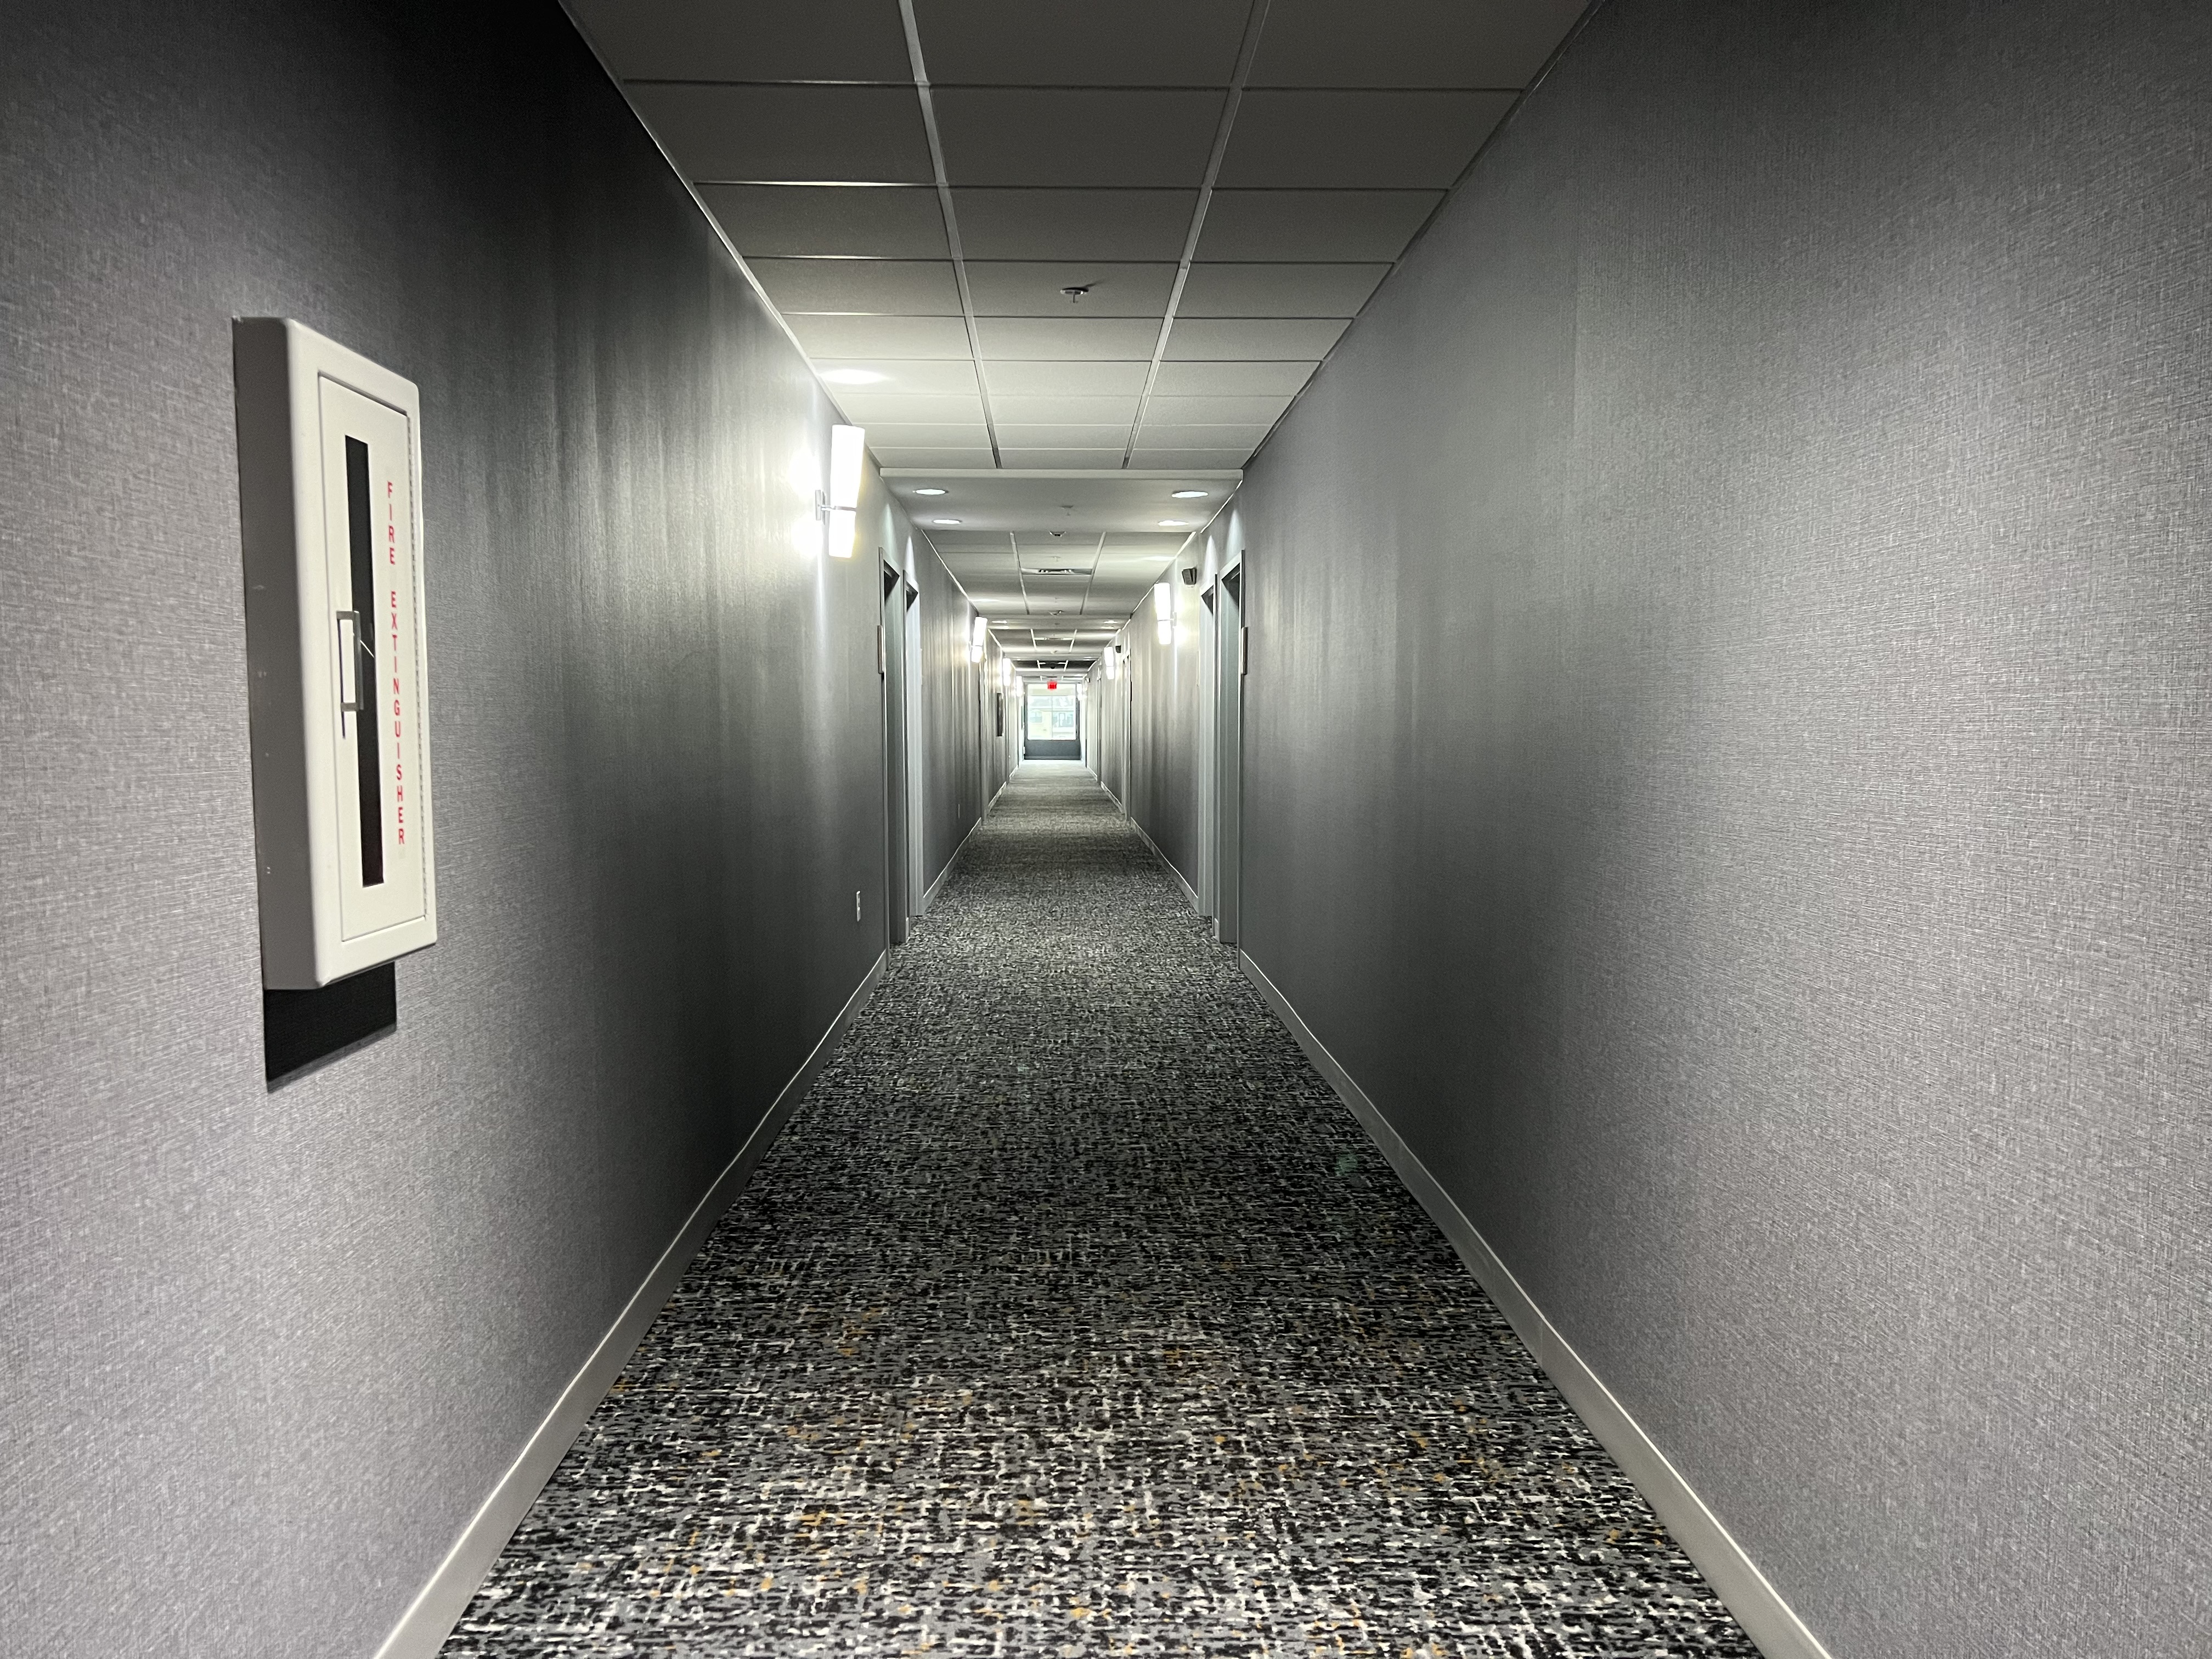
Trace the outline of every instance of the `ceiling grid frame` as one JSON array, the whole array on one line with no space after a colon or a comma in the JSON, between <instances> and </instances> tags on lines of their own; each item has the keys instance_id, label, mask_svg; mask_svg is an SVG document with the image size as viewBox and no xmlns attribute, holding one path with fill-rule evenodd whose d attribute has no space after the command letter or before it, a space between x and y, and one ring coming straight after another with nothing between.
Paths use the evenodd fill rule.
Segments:
<instances>
[{"instance_id":1,"label":"ceiling grid frame","mask_svg":"<svg viewBox=\"0 0 2212 1659\"><path fill-rule=\"evenodd\" d=\"M1103 13L998 0L561 0L780 326L795 341L842 419L866 428L886 481L921 526L932 503L908 498L925 483L957 491L940 508L970 528L938 532L988 617L1014 609L1068 639L1127 610L1139 578L1175 561L1150 545L1183 508L1218 511L1365 307L1589 19L1583 0L1376 0L1354 11L1333 0L1151 0ZM1062 526L1060 503L1106 499L1027 489L1024 479L1146 479L1151 512L1121 496L1117 531L1091 536L1086 577L1028 577L1020 538ZM967 552L988 527L1015 558L1010 585ZM1212 94L1211 111L1163 104L1164 127L1146 100ZM1188 484L1205 488L1212 504L1166 499Z\"/></svg>"},{"instance_id":2,"label":"ceiling grid frame","mask_svg":"<svg viewBox=\"0 0 2212 1659\"><path fill-rule=\"evenodd\" d=\"M1215 185L1226 156L1245 85L1254 64L1271 0L1252 0L1237 58L1148 370L1121 465L1125 469L1131 466L1201 236Z\"/></svg>"},{"instance_id":3,"label":"ceiling grid frame","mask_svg":"<svg viewBox=\"0 0 2212 1659\"><path fill-rule=\"evenodd\" d=\"M988 385L984 374L979 329L965 264L964 252L916 19L913 0L897 0L916 94L935 178L935 185L977 382L984 426L995 466L1004 464L993 413Z\"/></svg>"}]
</instances>

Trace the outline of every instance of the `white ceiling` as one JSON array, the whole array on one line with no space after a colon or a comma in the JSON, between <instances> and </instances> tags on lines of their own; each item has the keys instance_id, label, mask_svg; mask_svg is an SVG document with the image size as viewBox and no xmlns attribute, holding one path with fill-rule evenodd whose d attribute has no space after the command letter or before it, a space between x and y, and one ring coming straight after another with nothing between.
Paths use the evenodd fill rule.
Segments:
<instances>
[{"instance_id":1,"label":"white ceiling","mask_svg":"<svg viewBox=\"0 0 2212 1659\"><path fill-rule=\"evenodd\" d=\"M1237 471L1046 471L885 469L885 479L1003 644L1024 653L1092 654L1131 615L1193 535L1203 530L1233 493L1242 476ZM923 489L944 490L941 495L921 495Z\"/></svg>"},{"instance_id":2,"label":"white ceiling","mask_svg":"<svg viewBox=\"0 0 2212 1659\"><path fill-rule=\"evenodd\" d=\"M732 240L885 469L1024 471L1235 470L1248 459L1584 8L1580 0L574 0L573 9L646 121Z\"/></svg>"}]
</instances>

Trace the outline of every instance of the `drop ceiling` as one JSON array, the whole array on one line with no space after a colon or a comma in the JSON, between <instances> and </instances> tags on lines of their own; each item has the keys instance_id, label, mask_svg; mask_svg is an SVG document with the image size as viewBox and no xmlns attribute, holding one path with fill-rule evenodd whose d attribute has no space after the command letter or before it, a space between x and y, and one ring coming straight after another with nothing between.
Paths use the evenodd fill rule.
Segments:
<instances>
[{"instance_id":1,"label":"drop ceiling","mask_svg":"<svg viewBox=\"0 0 2212 1659\"><path fill-rule=\"evenodd\" d=\"M963 481L975 501L1027 472L1229 473L1232 481L1583 9L1575 0L571 0L571 9L644 119L750 268L885 469L1002 475ZM1134 604L1103 525L1094 528L1079 616ZM1030 604L1050 586L1010 565L982 585ZM949 562L988 550L957 549L931 531ZM1055 526L1005 522L1004 536Z\"/></svg>"},{"instance_id":2,"label":"drop ceiling","mask_svg":"<svg viewBox=\"0 0 2212 1659\"><path fill-rule=\"evenodd\" d=\"M884 478L1003 645L1021 652L1094 653L1135 610L1194 532L1202 529L1232 495L1242 475L1235 471L886 469Z\"/></svg>"}]
</instances>

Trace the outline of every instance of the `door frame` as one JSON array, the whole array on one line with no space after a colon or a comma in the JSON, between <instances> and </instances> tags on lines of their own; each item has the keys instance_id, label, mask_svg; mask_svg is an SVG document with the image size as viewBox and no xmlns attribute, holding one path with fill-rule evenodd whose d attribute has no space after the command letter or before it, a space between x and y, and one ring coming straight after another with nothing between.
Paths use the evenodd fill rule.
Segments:
<instances>
[{"instance_id":1,"label":"door frame","mask_svg":"<svg viewBox=\"0 0 2212 1659\"><path fill-rule=\"evenodd\" d=\"M1217 576L1214 723L1215 831L1213 846L1215 935L1221 944L1234 945L1241 940L1242 750L1244 680L1249 668L1249 641L1243 592L1244 569L1239 550Z\"/></svg>"},{"instance_id":2,"label":"door frame","mask_svg":"<svg viewBox=\"0 0 2212 1659\"><path fill-rule=\"evenodd\" d=\"M907 713L905 748L907 843L905 902L908 916L918 918L923 912L927 895L927 752L925 700L922 696L925 666L919 590L909 573L902 580L904 658L910 667L903 689Z\"/></svg>"}]
</instances>

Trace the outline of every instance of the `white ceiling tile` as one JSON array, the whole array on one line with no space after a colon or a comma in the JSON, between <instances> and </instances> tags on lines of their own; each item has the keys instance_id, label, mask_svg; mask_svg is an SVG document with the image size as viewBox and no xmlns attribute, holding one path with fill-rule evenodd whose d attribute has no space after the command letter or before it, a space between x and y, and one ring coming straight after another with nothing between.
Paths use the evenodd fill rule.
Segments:
<instances>
[{"instance_id":1,"label":"white ceiling tile","mask_svg":"<svg viewBox=\"0 0 2212 1659\"><path fill-rule=\"evenodd\" d=\"M997 429L1001 447L1012 448L1071 447L1121 449L1127 446L1131 424L1085 425L1013 423L1000 421Z\"/></svg>"},{"instance_id":2,"label":"white ceiling tile","mask_svg":"<svg viewBox=\"0 0 2212 1659\"><path fill-rule=\"evenodd\" d=\"M1139 399L1135 395L1118 397L1049 396L995 396L991 399L994 417L1000 422L1016 424L1118 426L1127 428L1136 418Z\"/></svg>"},{"instance_id":3,"label":"white ceiling tile","mask_svg":"<svg viewBox=\"0 0 2212 1659\"><path fill-rule=\"evenodd\" d=\"M1170 424L1148 422L1139 429L1137 448L1146 451L1171 450L1222 452L1240 448L1248 454L1272 430L1272 423Z\"/></svg>"},{"instance_id":4,"label":"white ceiling tile","mask_svg":"<svg viewBox=\"0 0 2212 1659\"><path fill-rule=\"evenodd\" d=\"M866 426L981 424L984 419L981 398L975 395L907 396L857 393L841 389L838 402L852 419ZM957 447L957 444L937 443L933 447Z\"/></svg>"},{"instance_id":5,"label":"white ceiling tile","mask_svg":"<svg viewBox=\"0 0 2212 1659\"><path fill-rule=\"evenodd\" d=\"M1272 424L1289 405L1289 397L1245 396L1162 398L1156 395L1146 405L1146 423L1170 426L1234 424Z\"/></svg>"},{"instance_id":6,"label":"white ceiling tile","mask_svg":"<svg viewBox=\"0 0 2212 1659\"><path fill-rule=\"evenodd\" d=\"M748 264L779 309L786 313L866 313L957 317L962 314L959 296L951 263L939 261L748 258Z\"/></svg>"},{"instance_id":7,"label":"white ceiling tile","mask_svg":"<svg viewBox=\"0 0 2212 1659\"><path fill-rule=\"evenodd\" d=\"M866 373L885 378L856 386L828 381L841 403L849 394L862 396L963 393L977 392L979 384L971 359L943 359L843 358L811 355L814 368L825 374Z\"/></svg>"},{"instance_id":8,"label":"white ceiling tile","mask_svg":"<svg viewBox=\"0 0 2212 1659\"><path fill-rule=\"evenodd\" d=\"M1251 76L1251 86L1517 88L1528 84L1585 9L1583 0L1369 0L1354 9L1338 0L1273 0Z\"/></svg>"},{"instance_id":9,"label":"white ceiling tile","mask_svg":"<svg viewBox=\"0 0 2212 1659\"><path fill-rule=\"evenodd\" d=\"M1121 467L1124 450L1118 446L1109 448L1042 448L1022 450L1001 448L1002 465L1008 469L1103 469Z\"/></svg>"},{"instance_id":10,"label":"white ceiling tile","mask_svg":"<svg viewBox=\"0 0 2212 1659\"><path fill-rule=\"evenodd\" d=\"M939 198L933 188L842 189L788 186L704 185L699 195L742 254L747 256L830 255L943 259L949 252Z\"/></svg>"},{"instance_id":11,"label":"white ceiling tile","mask_svg":"<svg viewBox=\"0 0 2212 1659\"><path fill-rule=\"evenodd\" d=\"M1078 319L1091 317L1162 317L1176 270L1171 263L983 261L971 258L967 262L970 293L978 315ZM1064 289L1086 287L1090 291L1072 300Z\"/></svg>"},{"instance_id":12,"label":"white ceiling tile","mask_svg":"<svg viewBox=\"0 0 2212 1659\"><path fill-rule=\"evenodd\" d=\"M1178 319L1170 335L1165 358L1182 362L1249 359L1316 362L1328 352L1348 325L1342 319Z\"/></svg>"},{"instance_id":13,"label":"white ceiling tile","mask_svg":"<svg viewBox=\"0 0 2212 1659\"><path fill-rule=\"evenodd\" d=\"M880 183L927 183L934 177L916 94L912 88L632 84L624 90L685 176L697 181L812 183L854 180Z\"/></svg>"},{"instance_id":14,"label":"white ceiling tile","mask_svg":"<svg viewBox=\"0 0 2212 1659\"><path fill-rule=\"evenodd\" d=\"M886 449L906 450L918 447L941 449L957 447L981 451L988 454L990 441L988 430L982 423L919 423L883 422L868 425L865 428L868 447L880 456Z\"/></svg>"},{"instance_id":15,"label":"white ceiling tile","mask_svg":"<svg viewBox=\"0 0 2212 1659\"><path fill-rule=\"evenodd\" d=\"M633 0L574 0L570 10L619 77L702 81L905 81L911 75L899 10L892 0L750 0L740 8L722 0L659 0L646 5Z\"/></svg>"},{"instance_id":16,"label":"white ceiling tile","mask_svg":"<svg viewBox=\"0 0 2212 1659\"><path fill-rule=\"evenodd\" d=\"M1179 259L1196 199L1195 191L1175 190L1073 190L955 189L953 199L967 258L997 260L1105 260L1136 262Z\"/></svg>"},{"instance_id":17,"label":"white ceiling tile","mask_svg":"<svg viewBox=\"0 0 2212 1659\"><path fill-rule=\"evenodd\" d=\"M879 465L887 467L968 469L988 467L994 464L990 449L901 447L874 450Z\"/></svg>"},{"instance_id":18,"label":"white ceiling tile","mask_svg":"<svg viewBox=\"0 0 2212 1659\"><path fill-rule=\"evenodd\" d=\"M1193 90L943 87L933 97L951 182L960 186L1002 185L1196 187L1202 182L1226 94L1218 90Z\"/></svg>"},{"instance_id":19,"label":"white ceiling tile","mask_svg":"<svg viewBox=\"0 0 2212 1659\"><path fill-rule=\"evenodd\" d=\"M1104 538L1099 556L1103 568L1115 560L1127 562L1133 568L1148 560L1156 562L1170 556L1184 538L1179 534L1124 532L1109 533ZM1230 488L1223 485L1224 494Z\"/></svg>"},{"instance_id":20,"label":"white ceiling tile","mask_svg":"<svg viewBox=\"0 0 2212 1659\"><path fill-rule=\"evenodd\" d=\"M1380 191L1304 190L1237 191L1218 191L1211 199L1198 257L1206 261L1278 260L1290 262L1395 260L1442 198L1441 191Z\"/></svg>"},{"instance_id":21,"label":"white ceiling tile","mask_svg":"<svg viewBox=\"0 0 2212 1659\"><path fill-rule=\"evenodd\" d=\"M1249 9L1248 0L1115 0L1112 5L1040 5L1034 0L915 0L918 30L929 76L934 83L1036 86L1225 86L1232 76Z\"/></svg>"},{"instance_id":22,"label":"white ceiling tile","mask_svg":"<svg viewBox=\"0 0 2212 1659\"><path fill-rule=\"evenodd\" d=\"M1319 364L1313 361L1200 361L1197 362L1164 362L1154 390L1156 396L1229 395L1285 395L1300 391Z\"/></svg>"},{"instance_id":23,"label":"white ceiling tile","mask_svg":"<svg viewBox=\"0 0 2212 1659\"><path fill-rule=\"evenodd\" d=\"M1158 337L1158 324L1146 319L1091 318L1073 319L1017 318L978 319L977 333L985 360L1053 362L1091 361L1149 362Z\"/></svg>"},{"instance_id":24,"label":"white ceiling tile","mask_svg":"<svg viewBox=\"0 0 2212 1659\"><path fill-rule=\"evenodd\" d=\"M1142 393L1150 368L1149 362L1060 361L988 361L984 374L993 395L1137 395Z\"/></svg>"},{"instance_id":25,"label":"white ceiling tile","mask_svg":"<svg viewBox=\"0 0 2212 1659\"><path fill-rule=\"evenodd\" d=\"M1178 308L1180 317L1355 317L1391 267L1382 263L1312 264L1256 263L1253 264L1197 264L1192 267Z\"/></svg>"},{"instance_id":26,"label":"white ceiling tile","mask_svg":"<svg viewBox=\"0 0 2212 1659\"><path fill-rule=\"evenodd\" d=\"M1110 532L1115 538L1153 530L1169 491L1188 487L1224 493L1235 488L1238 477L1233 470L1126 471L1117 468L1081 471L1059 477L984 471L975 476L886 468L885 482L915 514L922 514L933 504L912 496L911 491L924 484L945 488L951 493L938 500L967 519L969 536L990 531L1029 533L1041 527L1066 530L1072 538Z\"/></svg>"},{"instance_id":27,"label":"white ceiling tile","mask_svg":"<svg viewBox=\"0 0 2212 1659\"><path fill-rule=\"evenodd\" d=\"M1447 91L1280 90L1251 92L1243 100L1218 182L1223 187L1392 188L1449 188L1519 94L1514 92Z\"/></svg>"},{"instance_id":28,"label":"white ceiling tile","mask_svg":"<svg viewBox=\"0 0 2212 1659\"><path fill-rule=\"evenodd\" d=\"M1185 466L1195 469L1206 469L1242 466L1249 457L1249 447L1240 448L1216 451L1158 451L1137 450L1132 459L1132 465L1142 467L1169 467Z\"/></svg>"},{"instance_id":29,"label":"white ceiling tile","mask_svg":"<svg viewBox=\"0 0 2212 1659\"><path fill-rule=\"evenodd\" d=\"M868 315L827 315L800 313L786 319L811 357L848 360L937 358L969 360L969 343L964 321L957 318L925 318Z\"/></svg>"}]
</instances>

